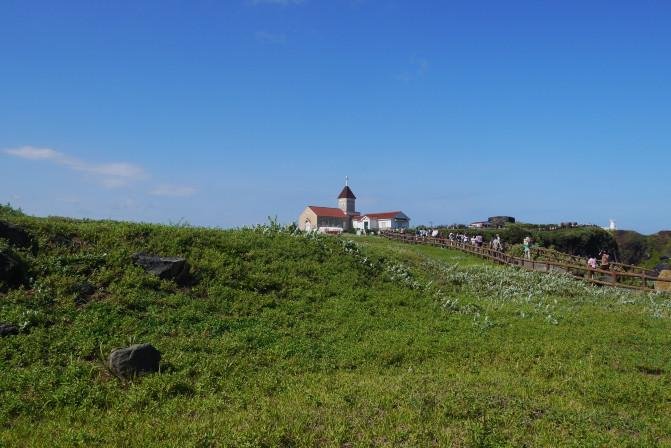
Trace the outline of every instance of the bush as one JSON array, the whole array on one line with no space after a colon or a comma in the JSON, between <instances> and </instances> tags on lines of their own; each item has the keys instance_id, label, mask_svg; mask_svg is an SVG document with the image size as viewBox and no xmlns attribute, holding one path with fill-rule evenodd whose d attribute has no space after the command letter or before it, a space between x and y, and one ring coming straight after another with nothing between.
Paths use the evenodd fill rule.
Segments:
<instances>
[{"instance_id":1,"label":"bush","mask_svg":"<svg viewBox=\"0 0 671 448\"><path fill-rule=\"evenodd\" d=\"M8 202L6 205L4 205L0 204L0 216L25 216L21 209L12 207Z\"/></svg>"},{"instance_id":2,"label":"bush","mask_svg":"<svg viewBox=\"0 0 671 448\"><path fill-rule=\"evenodd\" d=\"M619 259L618 245L610 232L596 227L578 227L560 228L553 230L540 230L534 226L519 224L512 224L500 229L465 229L456 231L451 229L441 229L441 237L447 237L450 232L457 233L463 233L469 236L482 235L486 241L492 241L497 234L508 247L522 243L525 237L530 236L536 245L547 248L551 248L561 252L584 257L595 255L604 248L614 255L615 260Z\"/></svg>"}]
</instances>

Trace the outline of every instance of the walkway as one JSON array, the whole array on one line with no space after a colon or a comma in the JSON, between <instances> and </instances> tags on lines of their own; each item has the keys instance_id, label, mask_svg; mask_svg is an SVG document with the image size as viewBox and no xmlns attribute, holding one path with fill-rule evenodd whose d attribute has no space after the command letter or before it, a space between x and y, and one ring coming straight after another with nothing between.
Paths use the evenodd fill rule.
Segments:
<instances>
[{"instance_id":1,"label":"walkway","mask_svg":"<svg viewBox=\"0 0 671 448\"><path fill-rule=\"evenodd\" d=\"M529 270L544 272L556 272L568 274L580 280L595 284L645 291L664 290L671 290L671 279L658 278L655 271L639 267L617 263L611 263L611 270L591 269L587 266L587 260L567 254L542 248L532 248L532 260L512 256L488 247L478 247L474 245L450 240L445 238L423 237L407 234L392 232L385 232L381 235L386 238L412 244L421 244L454 249L471 254L502 264L520 267Z\"/></svg>"}]
</instances>

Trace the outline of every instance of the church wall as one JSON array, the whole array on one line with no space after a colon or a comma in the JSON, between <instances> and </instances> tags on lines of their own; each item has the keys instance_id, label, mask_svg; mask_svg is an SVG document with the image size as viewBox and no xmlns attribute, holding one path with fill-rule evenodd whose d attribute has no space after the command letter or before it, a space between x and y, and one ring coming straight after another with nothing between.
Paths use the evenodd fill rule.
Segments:
<instances>
[{"instance_id":1,"label":"church wall","mask_svg":"<svg viewBox=\"0 0 671 448\"><path fill-rule=\"evenodd\" d=\"M347 219L332 217L318 217L318 227L340 227L347 231L348 228L348 224L347 226L348 221Z\"/></svg>"},{"instance_id":2,"label":"church wall","mask_svg":"<svg viewBox=\"0 0 671 448\"><path fill-rule=\"evenodd\" d=\"M305 227L306 220L309 220L311 224L313 230L316 230L317 226L317 215L308 207L306 207L303 212L299 215L298 226L300 230L306 230L306 225Z\"/></svg>"}]
</instances>

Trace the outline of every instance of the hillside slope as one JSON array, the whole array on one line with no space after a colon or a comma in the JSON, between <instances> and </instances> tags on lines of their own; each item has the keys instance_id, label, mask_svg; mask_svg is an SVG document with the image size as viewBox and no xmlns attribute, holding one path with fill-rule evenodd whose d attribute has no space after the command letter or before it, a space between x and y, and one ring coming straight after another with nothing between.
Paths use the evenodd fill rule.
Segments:
<instances>
[{"instance_id":1,"label":"hillside slope","mask_svg":"<svg viewBox=\"0 0 671 448\"><path fill-rule=\"evenodd\" d=\"M671 231L662 231L652 235L643 235L637 232L633 231L620 230L615 233L615 238L625 263L640 265L652 268L663 263L668 264L671 256Z\"/></svg>"},{"instance_id":2,"label":"hillside slope","mask_svg":"<svg viewBox=\"0 0 671 448\"><path fill-rule=\"evenodd\" d=\"M0 298L0 321L20 325L21 333L0 339L0 445L15 446L357 446L491 446L503 444L538 446L575 445L642 445L671 444L671 354L671 299L662 295L644 295L587 286L563 277L531 273L489 265L459 253L428 247L404 246L377 238L337 238L301 235L275 226L227 231L126 223L31 218L3 213L0 219L28 232L32 242L22 246L3 240L1 248L22 260L24 284L4 285ZM150 342L162 352L161 372L124 382L112 376L102 363L111 349L136 342ZM155 277L132 263L135 252L187 257L194 279L186 287ZM91 294L81 298L82 284L93 286Z\"/></svg>"}]
</instances>

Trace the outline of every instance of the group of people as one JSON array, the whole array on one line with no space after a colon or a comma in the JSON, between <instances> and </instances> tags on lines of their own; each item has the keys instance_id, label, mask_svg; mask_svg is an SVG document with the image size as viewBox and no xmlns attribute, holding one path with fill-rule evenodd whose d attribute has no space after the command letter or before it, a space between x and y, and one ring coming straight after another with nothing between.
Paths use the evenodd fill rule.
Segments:
<instances>
[{"instance_id":1,"label":"group of people","mask_svg":"<svg viewBox=\"0 0 671 448\"><path fill-rule=\"evenodd\" d=\"M465 234L454 233L450 232L448 236L449 241L453 241L460 242L464 244L469 244L473 245L477 247L483 247L484 243L484 240L482 235L469 236ZM495 235L497 236L489 243L491 249L499 251L503 251L503 244L499 235Z\"/></svg>"},{"instance_id":2,"label":"group of people","mask_svg":"<svg viewBox=\"0 0 671 448\"><path fill-rule=\"evenodd\" d=\"M448 236L449 241L454 241L466 244L471 243L471 244L475 244L475 237L469 237L469 236L465 234L461 234L457 233L457 234L450 232Z\"/></svg>"},{"instance_id":3,"label":"group of people","mask_svg":"<svg viewBox=\"0 0 671 448\"><path fill-rule=\"evenodd\" d=\"M598 255L598 259L594 256L590 257L587 262L589 268L593 270L599 269L606 270L610 270L610 257L607 250L601 250ZM466 244L470 244L477 247L483 247L484 240L482 235L469 236L465 234L449 232L448 240ZM531 257L531 249L533 246L533 240L530 236L526 236L522 241L524 258L530 261ZM490 241L489 246L492 250L504 251L503 243L498 233L495 238ZM439 231L435 229L416 230L416 235L422 237L439 237Z\"/></svg>"},{"instance_id":4,"label":"group of people","mask_svg":"<svg viewBox=\"0 0 671 448\"><path fill-rule=\"evenodd\" d=\"M425 237L431 237L435 238L439 236L439 231L436 229L418 229L416 232L416 236Z\"/></svg>"}]
</instances>

